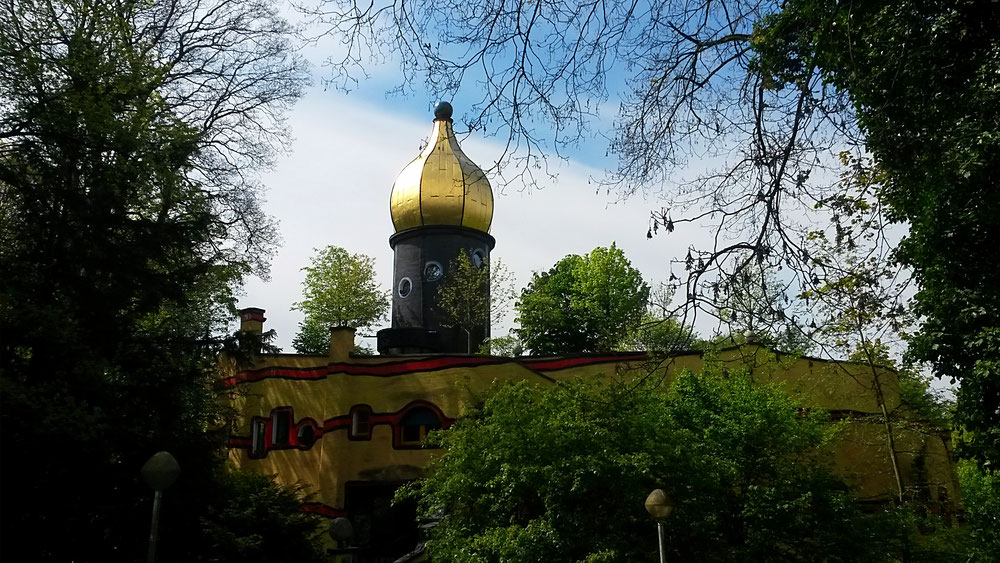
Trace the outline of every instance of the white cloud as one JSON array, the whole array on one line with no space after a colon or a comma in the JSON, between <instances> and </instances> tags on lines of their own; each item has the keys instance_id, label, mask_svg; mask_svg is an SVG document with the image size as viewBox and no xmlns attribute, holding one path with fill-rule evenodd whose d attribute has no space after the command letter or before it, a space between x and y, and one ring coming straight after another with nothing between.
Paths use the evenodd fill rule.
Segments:
<instances>
[{"instance_id":1,"label":"white cloud","mask_svg":"<svg viewBox=\"0 0 1000 563\"><path fill-rule=\"evenodd\" d=\"M393 230L387 203L395 176L418 153L420 145L431 130L431 113L406 118L386 107L390 102L317 89L311 90L289 117L295 139L290 155L279 162L275 170L263 179L269 188L267 211L280 220L284 244L272 263L272 281L251 280L239 305L266 308L269 327L278 330L278 345L288 351L301 315L289 309L300 296L301 268L308 265L313 249L331 244L375 257L380 283L387 288L391 285L392 253L387 241ZM528 193L515 183L496 195L494 221L491 233L498 241L493 255L502 259L516 275L519 289L528 282L532 271L546 270L568 253L580 254L615 242L651 283L667 280L669 259L684 255L689 241L681 231L647 240L645 235L650 207L659 207L636 196L620 204L613 195L597 194L587 179L601 172L572 161L561 166L558 182ZM495 161L503 147L489 139L471 137L463 140L463 150L483 167ZM374 339L365 341L374 347Z\"/></svg>"}]
</instances>

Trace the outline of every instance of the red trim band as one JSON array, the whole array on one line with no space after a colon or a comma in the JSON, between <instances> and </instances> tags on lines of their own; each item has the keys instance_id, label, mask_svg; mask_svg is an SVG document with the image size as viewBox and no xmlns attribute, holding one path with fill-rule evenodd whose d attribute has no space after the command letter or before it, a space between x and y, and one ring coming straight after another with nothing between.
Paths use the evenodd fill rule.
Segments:
<instances>
[{"instance_id":1,"label":"red trim band","mask_svg":"<svg viewBox=\"0 0 1000 563\"><path fill-rule=\"evenodd\" d=\"M325 379L328 375L339 374L354 376L365 376L388 377L412 373L436 371L446 369L467 367L472 368L487 365L498 365L514 363L539 371L553 371L596 364L618 362L641 361L647 359L646 353L632 353L632 354L546 358L506 358L457 356L428 358L376 364L338 362L323 366L302 368L275 366L250 370L245 370L223 380L224 385L229 386L275 378L282 379L312 381Z\"/></svg>"},{"instance_id":2,"label":"red trim band","mask_svg":"<svg viewBox=\"0 0 1000 563\"><path fill-rule=\"evenodd\" d=\"M530 368L540 371L553 371L570 368L603 363L616 362L641 361L648 359L646 353L636 353L634 354L592 357L594 356L586 356L550 359L546 358L530 359L524 359L520 362Z\"/></svg>"},{"instance_id":3,"label":"red trim band","mask_svg":"<svg viewBox=\"0 0 1000 563\"><path fill-rule=\"evenodd\" d=\"M300 505L300 510L301 512L317 514L328 518L347 517L347 513L346 509L338 509L320 502L309 502Z\"/></svg>"}]
</instances>

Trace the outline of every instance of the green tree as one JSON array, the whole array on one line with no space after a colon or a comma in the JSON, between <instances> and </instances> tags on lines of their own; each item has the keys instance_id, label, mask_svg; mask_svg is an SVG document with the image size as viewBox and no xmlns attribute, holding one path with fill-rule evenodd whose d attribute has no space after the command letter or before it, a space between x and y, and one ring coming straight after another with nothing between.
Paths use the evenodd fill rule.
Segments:
<instances>
[{"instance_id":1,"label":"green tree","mask_svg":"<svg viewBox=\"0 0 1000 563\"><path fill-rule=\"evenodd\" d=\"M620 345L623 350L630 350L669 353L685 350L690 350L699 344L697 336L680 322L672 317L661 317L646 312L637 325L633 327Z\"/></svg>"},{"instance_id":2,"label":"green tree","mask_svg":"<svg viewBox=\"0 0 1000 563\"><path fill-rule=\"evenodd\" d=\"M499 386L448 430L431 437L445 452L432 463L430 476L411 488L423 515L441 517L427 544L434 561L655 561L657 549L653 523L641 503L652 488L665 488L677 507L666 525L668 560L770 561L855 560L877 557L881 551L869 520L862 517L843 484L831 477L822 460L835 430L819 412L800 418L790 398L774 389L755 385L747 373L711 371L701 374L681 373L669 391L655 385L642 385L638 394L618 385L583 379L542 389L522 382Z\"/></svg>"},{"instance_id":3,"label":"green tree","mask_svg":"<svg viewBox=\"0 0 1000 563\"><path fill-rule=\"evenodd\" d=\"M503 315L507 305L513 299L513 283L511 273L500 260L492 260L477 267L469 252L463 250L449 265L447 275L437 288L436 301L444 326L458 328L465 332L468 346L467 353L472 353L472 331L478 328L489 326L494 319Z\"/></svg>"},{"instance_id":4,"label":"green tree","mask_svg":"<svg viewBox=\"0 0 1000 563\"><path fill-rule=\"evenodd\" d=\"M229 469L218 478L219 493L215 501L210 503L201 518L202 529L208 540L199 556L199 561L214 562L236 561L250 563L322 563L328 561L321 537L325 519L315 514L299 511L305 497L300 486L279 485L273 476L262 475L248 470Z\"/></svg>"},{"instance_id":5,"label":"green tree","mask_svg":"<svg viewBox=\"0 0 1000 563\"><path fill-rule=\"evenodd\" d=\"M995 469L983 468L968 459L959 463L958 473L965 505L970 536L968 560L981 561L993 560L1000 551L1000 502L1000 473Z\"/></svg>"},{"instance_id":6,"label":"green tree","mask_svg":"<svg viewBox=\"0 0 1000 563\"><path fill-rule=\"evenodd\" d=\"M307 273L303 282L303 300L294 304L292 308L303 312L305 317L299 324L299 331L293 341L293 346L299 353L316 354L325 354L329 347L331 327L345 326L363 330L373 327L384 319L390 308L388 292L380 289L375 277L374 258L361 254L352 254L340 247L329 246L319 250L311 260L311 265L302 269Z\"/></svg>"},{"instance_id":7,"label":"green tree","mask_svg":"<svg viewBox=\"0 0 1000 563\"><path fill-rule=\"evenodd\" d=\"M199 522L224 472L220 452L230 412L217 386L216 359L234 309L234 292L248 273L264 274L276 234L270 219L259 210L257 176L286 137L280 127L284 109L299 96L304 79L302 62L292 54L287 24L261 3L178 1L63 0L51 2L5 2L0 7L0 202L5 219L0 229L0 336L0 427L5 458L2 485L2 556L3 560L88 561L137 560L145 553L151 493L138 477L138 469L156 450L170 450L181 463L183 475L165 496L161 551L164 559L198 561L207 538Z\"/></svg>"},{"instance_id":8,"label":"green tree","mask_svg":"<svg viewBox=\"0 0 1000 563\"><path fill-rule=\"evenodd\" d=\"M782 12L764 21L758 43L763 68L781 85L800 80L804 67L819 67L824 81L848 93L867 146L884 175L879 198L887 204L895 220L909 223L909 233L898 247L897 259L913 268L919 289L914 299L914 312L923 320L908 349L913 358L930 363L936 375L960 381L955 421L971 431L965 450L984 460L1000 462L1000 294L996 281L1000 258L982 243L1000 236L995 218L1000 209L996 183L1000 172L1000 140L995 133L1000 122L1000 60L996 30L1000 22L1000 7L990 2L967 2L953 5L930 2L889 2L876 5L836 4L801 0L785 4Z\"/></svg>"},{"instance_id":9,"label":"green tree","mask_svg":"<svg viewBox=\"0 0 1000 563\"><path fill-rule=\"evenodd\" d=\"M481 345L478 353L484 355L491 355L503 357L513 357L520 356L523 351L523 346L516 334L511 334L507 336L497 337L492 337L488 339ZM516 330L515 329L511 329L512 333Z\"/></svg>"},{"instance_id":10,"label":"green tree","mask_svg":"<svg viewBox=\"0 0 1000 563\"><path fill-rule=\"evenodd\" d=\"M642 279L641 273L631 265L620 250L613 243L611 247L598 247L585 256L571 255L565 257L547 272L534 274L530 283L522 292L516 308L520 325L519 334L526 347L536 354L555 354L581 352L602 352L620 349L630 333L640 324L649 299L650 289Z\"/></svg>"},{"instance_id":11,"label":"green tree","mask_svg":"<svg viewBox=\"0 0 1000 563\"><path fill-rule=\"evenodd\" d=\"M661 284L652 291L647 308L643 315L641 321L630 330L621 344L621 349L655 352L668 354L691 349L700 345L699 336L681 321L673 316L674 308L671 303L674 292L665 284Z\"/></svg>"}]
</instances>

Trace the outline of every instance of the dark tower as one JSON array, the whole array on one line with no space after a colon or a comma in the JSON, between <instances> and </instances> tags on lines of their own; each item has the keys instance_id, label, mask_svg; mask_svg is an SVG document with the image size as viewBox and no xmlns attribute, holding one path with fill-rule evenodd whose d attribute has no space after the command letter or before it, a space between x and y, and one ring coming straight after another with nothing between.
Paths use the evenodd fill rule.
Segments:
<instances>
[{"instance_id":1,"label":"dark tower","mask_svg":"<svg viewBox=\"0 0 1000 563\"><path fill-rule=\"evenodd\" d=\"M390 201L391 214L395 231L388 241L394 252L392 326L378 332L378 351L385 354L426 353L465 353L470 344L464 330L441 326L441 313L436 304L437 288L447 280L449 264L463 252L468 252L476 266L486 265L496 241L489 233L493 212L492 190L482 170L463 153L453 131L451 105L445 101L435 105L433 129L424 151L401 171L393 186ZM489 334L489 322L471 330L471 348L474 352Z\"/></svg>"}]
</instances>

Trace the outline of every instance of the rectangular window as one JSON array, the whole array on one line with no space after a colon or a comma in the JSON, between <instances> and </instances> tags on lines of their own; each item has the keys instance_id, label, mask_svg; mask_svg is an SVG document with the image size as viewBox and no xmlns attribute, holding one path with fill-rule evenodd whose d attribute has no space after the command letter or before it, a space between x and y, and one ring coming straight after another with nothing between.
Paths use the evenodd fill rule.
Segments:
<instances>
[{"instance_id":1,"label":"rectangular window","mask_svg":"<svg viewBox=\"0 0 1000 563\"><path fill-rule=\"evenodd\" d=\"M353 411L352 415L351 430L352 437L357 438L368 438L370 431L370 412L362 409L358 409Z\"/></svg>"},{"instance_id":2,"label":"rectangular window","mask_svg":"<svg viewBox=\"0 0 1000 563\"><path fill-rule=\"evenodd\" d=\"M407 443L421 443L424 437L424 427L419 425L404 425L401 430L401 434L402 442Z\"/></svg>"},{"instance_id":3,"label":"rectangular window","mask_svg":"<svg viewBox=\"0 0 1000 563\"><path fill-rule=\"evenodd\" d=\"M273 446L287 446L289 442L291 427L291 413L287 410L276 410L272 411L272 428L271 441Z\"/></svg>"},{"instance_id":4,"label":"rectangular window","mask_svg":"<svg viewBox=\"0 0 1000 563\"><path fill-rule=\"evenodd\" d=\"M264 420L255 417L251 423L251 440L250 458L262 458L266 455L265 434L265 429L266 431Z\"/></svg>"}]
</instances>

